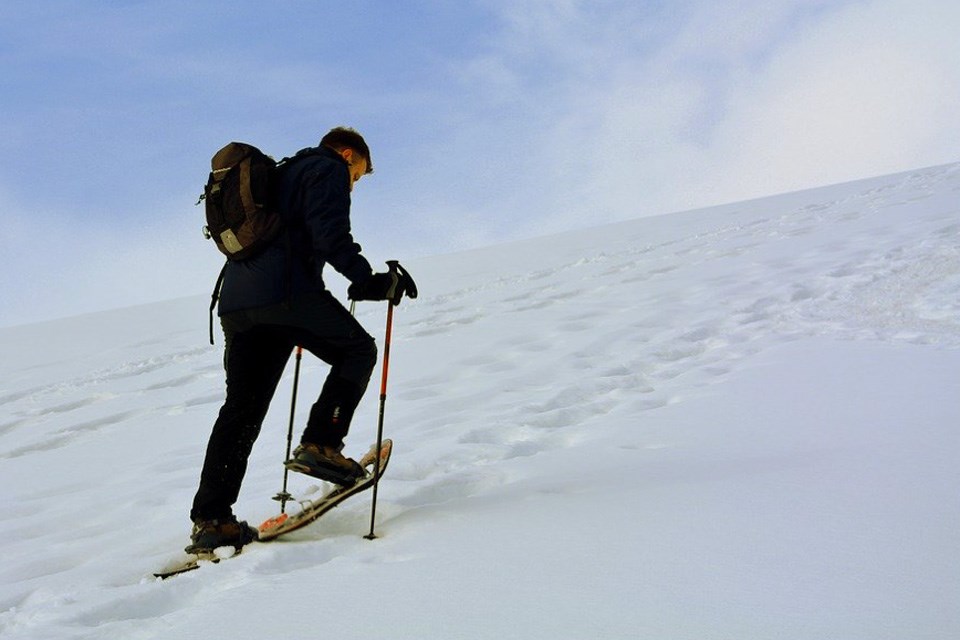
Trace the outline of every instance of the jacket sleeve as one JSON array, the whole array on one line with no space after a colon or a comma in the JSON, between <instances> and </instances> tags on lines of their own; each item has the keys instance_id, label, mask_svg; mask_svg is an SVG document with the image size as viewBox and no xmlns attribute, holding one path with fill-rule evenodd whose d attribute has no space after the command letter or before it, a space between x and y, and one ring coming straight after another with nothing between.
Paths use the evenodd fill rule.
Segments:
<instances>
[{"instance_id":1,"label":"jacket sleeve","mask_svg":"<svg viewBox=\"0 0 960 640\"><path fill-rule=\"evenodd\" d=\"M303 213L306 230L310 237L312 250L318 266L326 262L353 283L363 282L372 275L372 268L361 252L361 248L352 237L349 217L351 205L348 168L338 163L326 163L307 171L304 177Z\"/></svg>"}]
</instances>

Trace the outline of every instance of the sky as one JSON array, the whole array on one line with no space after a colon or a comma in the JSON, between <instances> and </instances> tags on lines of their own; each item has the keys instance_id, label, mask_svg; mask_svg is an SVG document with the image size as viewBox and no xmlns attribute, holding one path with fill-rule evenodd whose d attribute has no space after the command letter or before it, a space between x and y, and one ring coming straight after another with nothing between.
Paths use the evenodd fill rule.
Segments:
<instances>
[{"instance_id":1,"label":"sky","mask_svg":"<svg viewBox=\"0 0 960 640\"><path fill-rule=\"evenodd\" d=\"M611 222L720 204L960 160L960 41L960 4L947 0L592 1L563 0L365 1L96 2L7 0L0 5L0 234L0 327L210 292L222 259L202 234L203 208L195 206L215 150L231 140L249 141L278 158L314 144L332 126L349 125L361 131L371 146L375 173L359 182L353 196L353 232L373 264L446 253Z\"/></svg>"}]
</instances>

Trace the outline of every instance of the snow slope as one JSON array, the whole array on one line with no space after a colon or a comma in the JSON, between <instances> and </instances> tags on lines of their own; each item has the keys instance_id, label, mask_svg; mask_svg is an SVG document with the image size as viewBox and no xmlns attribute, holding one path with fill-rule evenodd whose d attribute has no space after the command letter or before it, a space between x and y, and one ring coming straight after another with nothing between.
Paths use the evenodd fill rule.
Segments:
<instances>
[{"instance_id":1,"label":"snow slope","mask_svg":"<svg viewBox=\"0 0 960 640\"><path fill-rule=\"evenodd\" d=\"M310 637L453 638L960 638L960 378L960 163L699 211L653 218L411 263L423 296L397 308L385 431L397 445L381 489L377 541L368 541L369 495L350 501L311 527L217 565L161 583L148 577L186 544L190 504L210 427L222 397L220 350L206 345L206 298L192 298L0 331L0 636L7 638L256 638L294 631ZM292 377L291 364L252 458L237 514L257 523L276 511ZM359 456L376 435L376 388L363 401L347 450ZM327 369L309 356L304 361L298 412L301 425ZM365 303L358 316L374 335L382 337L385 306ZM313 481L294 476L293 490L308 491Z\"/></svg>"}]
</instances>

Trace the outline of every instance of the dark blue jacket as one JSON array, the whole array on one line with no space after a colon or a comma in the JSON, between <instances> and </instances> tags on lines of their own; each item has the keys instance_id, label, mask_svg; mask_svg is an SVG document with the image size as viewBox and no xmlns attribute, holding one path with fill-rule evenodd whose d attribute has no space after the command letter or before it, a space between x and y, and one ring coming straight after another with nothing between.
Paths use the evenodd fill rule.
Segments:
<instances>
[{"instance_id":1,"label":"dark blue jacket","mask_svg":"<svg viewBox=\"0 0 960 640\"><path fill-rule=\"evenodd\" d=\"M277 304L297 295L325 290L321 272L326 262L353 283L363 282L373 274L370 264L361 254L361 247L353 240L350 224L350 182L347 164L337 152L325 147L303 149L280 167L277 186L278 208L284 221L284 229L276 239L260 253L244 261L228 261L225 269L219 304L219 315L241 310Z\"/></svg>"}]
</instances>

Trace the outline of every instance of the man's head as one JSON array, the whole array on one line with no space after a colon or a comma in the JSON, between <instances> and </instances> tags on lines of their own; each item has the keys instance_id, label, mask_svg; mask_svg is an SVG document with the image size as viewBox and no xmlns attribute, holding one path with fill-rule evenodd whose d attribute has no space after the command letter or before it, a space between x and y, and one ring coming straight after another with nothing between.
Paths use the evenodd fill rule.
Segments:
<instances>
[{"instance_id":1,"label":"man's head","mask_svg":"<svg viewBox=\"0 0 960 640\"><path fill-rule=\"evenodd\" d=\"M347 163L350 175L351 187L361 176L374 172L369 148L363 138L356 130L346 127L336 127L327 133L320 141L320 145L328 147L339 153Z\"/></svg>"}]
</instances>

